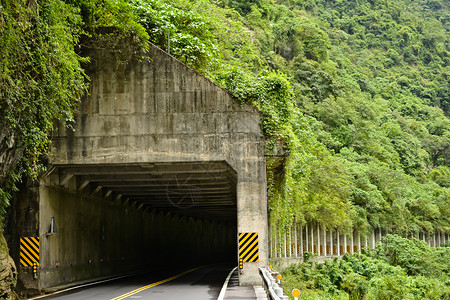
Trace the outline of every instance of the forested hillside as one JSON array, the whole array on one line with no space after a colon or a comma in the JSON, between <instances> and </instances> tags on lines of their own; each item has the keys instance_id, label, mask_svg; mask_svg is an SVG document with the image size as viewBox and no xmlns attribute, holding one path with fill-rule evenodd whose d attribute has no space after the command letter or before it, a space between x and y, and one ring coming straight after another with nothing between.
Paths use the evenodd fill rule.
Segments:
<instances>
[{"instance_id":1,"label":"forested hillside","mask_svg":"<svg viewBox=\"0 0 450 300\"><path fill-rule=\"evenodd\" d=\"M83 46L114 47L114 41L123 36L134 36L139 50L144 52L147 39L164 49L224 87L242 101L249 101L264 113L262 123L269 150L277 144L283 144L288 155L283 172L270 175L269 207L271 221L280 223L281 228L295 222L318 222L333 228L356 228L362 231L380 227L404 235L422 231L450 231L450 113L449 84L450 18L448 2L436 0L281 1L259 0L231 0L227 1L187 0L80 0L2 0L0 10L0 128L0 155L2 159L1 193L2 209L8 204L8 189L21 174L39 174L55 118L71 121L73 111L88 85L81 65L89 59L81 56Z\"/></svg>"},{"instance_id":2,"label":"forested hillside","mask_svg":"<svg viewBox=\"0 0 450 300\"><path fill-rule=\"evenodd\" d=\"M170 46L171 53L226 88L239 99L251 102L265 113L262 122L268 141L268 147L282 141L289 154L282 174L270 174L270 218L282 226L294 222L319 222L327 226L345 228L352 226L360 230L382 227L400 234L449 229L450 146L449 97L449 70L448 7L445 2L433 1L235 1L212 3L205 1L142 1L132 1L133 11L153 42L166 50Z\"/></svg>"}]
</instances>

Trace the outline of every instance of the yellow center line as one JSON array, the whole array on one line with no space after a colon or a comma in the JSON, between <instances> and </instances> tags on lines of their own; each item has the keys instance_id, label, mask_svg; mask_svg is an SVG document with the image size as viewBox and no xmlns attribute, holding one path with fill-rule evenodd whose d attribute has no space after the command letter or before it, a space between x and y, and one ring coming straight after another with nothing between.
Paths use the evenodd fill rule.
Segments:
<instances>
[{"instance_id":1,"label":"yellow center line","mask_svg":"<svg viewBox=\"0 0 450 300\"><path fill-rule=\"evenodd\" d=\"M197 267L173 276L154 283L147 285L117 297L110 300L119 300L124 299L131 296L136 294L140 292L150 288L167 282L175 279L189 273L201 268L202 267Z\"/></svg>"}]
</instances>

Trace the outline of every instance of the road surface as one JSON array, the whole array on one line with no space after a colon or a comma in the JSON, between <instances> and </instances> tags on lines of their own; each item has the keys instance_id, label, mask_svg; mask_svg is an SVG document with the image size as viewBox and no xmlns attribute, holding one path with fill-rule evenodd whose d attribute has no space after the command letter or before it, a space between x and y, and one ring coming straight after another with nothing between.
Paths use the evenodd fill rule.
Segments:
<instances>
[{"instance_id":1,"label":"road surface","mask_svg":"<svg viewBox=\"0 0 450 300\"><path fill-rule=\"evenodd\" d=\"M41 299L78 300L88 299L91 300L113 300L132 299L187 300L203 300L212 299L216 300L225 281L228 274L233 268L232 266L222 266L208 266L197 268L172 269L163 271L159 270L123 278L94 285L87 286L48 296Z\"/></svg>"}]
</instances>

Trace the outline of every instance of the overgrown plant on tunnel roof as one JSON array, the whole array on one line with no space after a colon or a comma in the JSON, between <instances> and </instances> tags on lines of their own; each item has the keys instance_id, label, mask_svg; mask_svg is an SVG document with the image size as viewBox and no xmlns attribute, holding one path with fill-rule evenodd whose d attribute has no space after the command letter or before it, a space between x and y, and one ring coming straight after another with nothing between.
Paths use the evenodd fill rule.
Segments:
<instances>
[{"instance_id":1,"label":"overgrown plant on tunnel roof","mask_svg":"<svg viewBox=\"0 0 450 300\"><path fill-rule=\"evenodd\" d=\"M1 3L0 17L1 45L0 105L1 123L0 157L5 154L23 158L23 169L30 174L38 174L39 158L46 150L53 119L71 120L73 110L87 86L80 63L86 60L78 56L81 35L101 41L94 46L109 46L109 38L135 35L143 50L148 39L164 49L168 49L170 39L171 54L223 86L236 97L259 108L263 114L261 122L269 148L282 142L288 154L281 174L269 174L269 205L271 221L285 229L294 222L311 222L342 229L353 227L363 232L371 228L382 228L405 235L422 231L450 231L449 191L450 125L448 110L449 54L445 22L448 18L448 5L441 1L359 1L356 6L352 1L329 2L323 1L277 1L139 0L42 0L6 0ZM8 200L2 189L0 199ZM14 154L11 149L20 149Z\"/></svg>"},{"instance_id":2,"label":"overgrown plant on tunnel roof","mask_svg":"<svg viewBox=\"0 0 450 300\"><path fill-rule=\"evenodd\" d=\"M262 112L261 126L267 140L267 146L272 148L276 144L283 144L287 152L282 174L269 174L269 209L271 221L275 224L279 224L280 230L285 230L293 223L318 222L331 227L349 227L351 223L353 210L348 200L350 192L349 178L345 171L343 163L338 159L333 157L327 148L318 142L312 129L313 119L304 116L296 105L293 90L287 77L282 73L274 71L263 71L255 76L237 69L233 69L222 73L218 77L218 82L228 89L230 93L242 101L248 101Z\"/></svg>"},{"instance_id":3,"label":"overgrown plant on tunnel roof","mask_svg":"<svg viewBox=\"0 0 450 300\"><path fill-rule=\"evenodd\" d=\"M58 0L6 0L1 2L0 10L0 156L2 160L0 171L0 213L4 213L15 183L24 175L34 178L42 172L44 159L50 142L49 137L57 120L67 124L73 120L73 113L80 99L87 92L88 80L81 65L90 59L80 56L80 37L107 40L115 37L111 35L104 35L98 32L99 28L115 26L115 35L136 35L142 42L139 47L145 48L148 36L142 26L134 21L134 16L130 13L131 7L126 1L98 0L68 1Z\"/></svg>"}]
</instances>

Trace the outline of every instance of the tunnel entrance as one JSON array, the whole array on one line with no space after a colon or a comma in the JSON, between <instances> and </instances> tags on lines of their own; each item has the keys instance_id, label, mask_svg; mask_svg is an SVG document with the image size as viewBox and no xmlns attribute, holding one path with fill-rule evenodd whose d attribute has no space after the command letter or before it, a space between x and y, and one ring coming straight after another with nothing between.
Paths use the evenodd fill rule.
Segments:
<instances>
[{"instance_id":1,"label":"tunnel entrance","mask_svg":"<svg viewBox=\"0 0 450 300\"><path fill-rule=\"evenodd\" d=\"M237 265L237 199L236 194L237 174L225 161L209 161L208 162L150 163L103 165L57 165L41 180L40 193L40 236L45 238L41 239L41 249L45 249L40 258L40 288L72 282L162 266L197 266L215 263L226 263Z\"/></svg>"},{"instance_id":2,"label":"tunnel entrance","mask_svg":"<svg viewBox=\"0 0 450 300\"><path fill-rule=\"evenodd\" d=\"M76 176L79 189L83 189L89 185L89 189L100 190L106 195L112 194L115 198L119 198L123 202L144 210L155 210L178 215L228 223L236 223L236 172L225 162L172 162L168 163L156 163L113 165L82 165L62 166L58 167L59 176L66 179Z\"/></svg>"},{"instance_id":3,"label":"tunnel entrance","mask_svg":"<svg viewBox=\"0 0 450 300\"><path fill-rule=\"evenodd\" d=\"M156 263L209 262L226 259L237 265L238 239L241 234L253 236L251 251L258 249L258 254L243 262L243 272L239 274L239 284L256 284L260 282L259 267L268 262L268 242L265 143L260 124L262 113L249 104L240 102L225 90L156 47L150 45L147 59L132 56L124 63L118 63L116 53L105 49L92 49L87 54L92 59L86 70L91 79L89 94L82 100L74 117L74 131L61 125L54 133L48 162L51 169L39 181L39 234L33 228L31 236L40 236L40 260L39 286L45 287L108 274L114 274ZM120 45L125 52L131 50L129 40ZM52 223L58 232L48 233Z\"/></svg>"}]
</instances>

